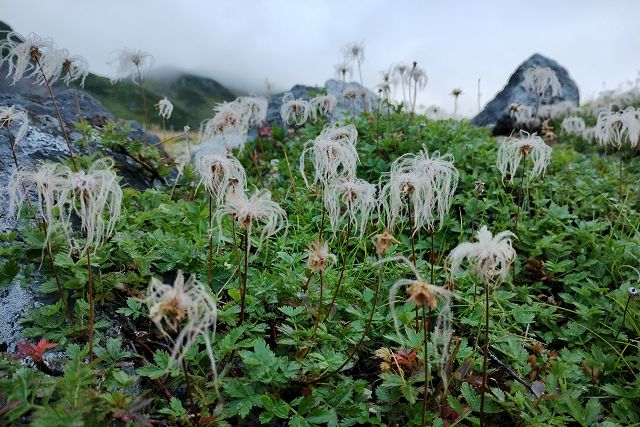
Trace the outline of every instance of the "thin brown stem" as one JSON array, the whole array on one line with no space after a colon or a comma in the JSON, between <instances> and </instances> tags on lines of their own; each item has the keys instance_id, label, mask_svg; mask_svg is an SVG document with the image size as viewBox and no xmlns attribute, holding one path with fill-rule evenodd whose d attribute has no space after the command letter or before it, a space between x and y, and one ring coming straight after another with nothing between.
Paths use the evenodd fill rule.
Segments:
<instances>
[{"instance_id":1,"label":"thin brown stem","mask_svg":"<svg viewBox=\"0 0 640 427\"><path fill-rule=\"evenodd\" d=\"M247 230L244 237L244 274L242 275L241 296L241 307L239 327L244 322L245 318L245 301L247 282L248 268L249 246L249 230Z\"/></svg>"},{"instance_id":2,"label":"thin brown stem","mask_svg":"<svg viewBox=\"0 0 640 427\"><path fill-rule=\"evenodd\" d=\"M427 318L427 304L422 306L422 316L424 343L424 367L425 369L424 386L423 402L421 410L421 426L425 427L426 419L426 413L429 391L430 371L428 357L428 344L430 337L431 309L429 305L429 314Z\"/></svg>"},{"instance_id":3,"label":"thin brown stem","mask_svg":"<svg viewBox=\"0 0 640 427\"><path fill-rule=\"evenodd\" d=\"M66 127L63 119L58 105L50 84L43 69L37 56L34 58L41 72L44 81L57 114L58 118L65 140L67 144L73 167L74 171L78 170L75 156L72 148L70 139L67 133Z\"/></svg>"},{"instance_id":4,"label":"thin brown stem","mask_svg":"<svg viewBox=\"0 0 640 427\"><path fill-rule=\"evenodd\" d=\"M359 340L354 347L347 358L338 368L326 375L324 375L317 379L312 382L315 383L320 381L325 380L337 374L352 360L359 350L360 346L368 335L372 322L376 310L381 284L381 266L379 266L378 271L378 275L376 289L373 300L372 305L371 312L368 319L362 335Z\"/></svg>"},{"instance_id":5,"label":"thin brown stem","mask_svg":"<svg viewBox=\"0 0 640 427\"><path fill-rule=\"evenodd\" d=\"M195 416L198 411L194 403L193 391L190 378L188 374L187 365L186 360L183 358L181 363L184 377L185 379L185 384L191 413Z\"/></svg>"},{"instance_id":6,"label":"thin brown stem","mask_svg":"<svg viewBox=\"0 0 640 427\"><path fill-rule=\"evenodd\" d=\"M334 292L332 299L330 303L325 317L323 321L326 321L330 315L335 303L337 297L339 293L343 280L346 267L348 253L349 247L349 239L351 231L351 221L349 221L347 226L345 238L343 244L344 249L343 258L341 269L339 276L337 285Z\"/></svg>"},{"instance_id":7,"label":"thin brown stem","mask_svg":"<svg viewBox=\"0 0 640 427\"><path fill-rule=\"evenodd\" d=\"M316 336L319 324L322 311L323 297L324 282L323 277L323 272L320 268L319 273L320 280L319 283L320 290L318 308L315 322L311 338L311 340L314 340Z\"/></svg>"},{"instance_id":8,"label":"thin brown stem","mask_svg":"<svg viewBox=\"0 0 640 427\"><path fill-rule=\"evenodd\" d=\"M91 260L90 251L87 247L87 258L88 286L89 308L89 362L93 361L94 355L93 349L94 339L94 309L93 286L93 278L91 266Z\"/></svg>"},{"instance_id":9,"label":"thin brown stem","mask_svg":"<svg viewBox=\"0 0 640 427\"><path fill-rule=\"evenodd\" d=\"M47 251L51 265L52 271L60 297L62 301L65 308L65 311L69 324L73 324L73 317L67 300L58 274L57 269L52 252L52 248L50 242L47 241ZM46 222L45 224L45 234L46 232Z\"/></svg>"},{"instance_id":10,"label":"thin brown stem","mask_svg":"<svg viewBox=\"0 0 640 427\"><path fill-rule=\"evenodd\" d=\"M139 86L143 102L144 116L143 140L143 142L146 146L147 142L146 134L148 127L148 113L144 88L143 80L141 72L139 65L136 64L136 70L137 68Z\"/></svg>"},{"instance_id":11,"label":"thin brown stem","mask_svg":"<svg viewBox=\"0 0 640 427\"><path fill-rule=\"evenodd\" d=\"M312 279L314 271L315 270L311 269L308 276L307 280L303 288L303 293L307 293L311 279Z\"/></svg>"},{"instance_id":12,"label":"thin brown stem","mask_svg":"<svg viewBox=\"0 0 640 427\"><path fill-rule=\"evenodd\" d=\"M77 110L79 120L84 139L86 142L88 147L89 141L88 136L86 132L84 121L84 119L80 106L79 98L78 96L77 89L74 85L73 90L73 92Z\"/></svg>"},{"instance_id":13,"label":"thin brown stem","mask_svg":"<svg viewBox=\"0 0 640 427\"><path fill-rule=\"evenodd\" d=\"M485 396L487 388L488 374L488 359L489 337L489 285L485 283L485 332L483 363L483 372L482 389L480 407L480 421L481 425L485 425L485 419L484 408Z\"/></svg>"},{"instance_id":14,"label":"thin brown stem","mask_svg":"<svg viewBox=\"0 0 640 427\"><path fill-rule=\"evenodd\" d=\"M209 201L208 205L209 209L209 248L208 271L208 283L210 287L212 282L213 264L213 212L212 201L212 197L209 193Z\"/></svg>"}]
</instances>

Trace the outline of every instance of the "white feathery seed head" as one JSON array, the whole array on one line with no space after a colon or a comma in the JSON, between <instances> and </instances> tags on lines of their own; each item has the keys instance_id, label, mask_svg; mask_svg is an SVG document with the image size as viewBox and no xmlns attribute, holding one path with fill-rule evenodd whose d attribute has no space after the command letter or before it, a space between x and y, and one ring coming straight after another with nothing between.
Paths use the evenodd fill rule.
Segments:
<instances>
[{"instance_id":1,"label":"white feathery seed head","mask_svg":"<svg viewBox=\"0 0 640 427\"><path fill-rule=\"evenodd\" d=\"M44 52L53 49L53 41L49 38L43 38L34 33L30 33L25 36L17 32L8 32L4 41L0 42L0 52L6 50L4 57L0 58L0 65L6 61L8 68L7 79L11 76L13 85L24 76L29 77L36 76L39 71L35 61L36 60L40 61Z\"/></svg>"},{"instance_id":2,"label":"white feathery seed head","mask_svg":"<svg viewBox=\"0 0 640 427\"><path fill-rule=\"evenodd\" d=\"M564 118L561 125L562 128L565 133L571 135L582 135L585 130L586 126L584 120L580 117L573 116L569 116Z\"/></svg>"},{"instance_id":3,"label":"white feathery seed head","mask_svg":"<svg viewBox=\"0 0 640 427\"><path fill-rule=\"evenodd\" d=\"M484 282L486 286L496 285L502 282L506 277L510 268L516 257L516 253L511 240L515 235L509 231L504 231L493 236L485 225L476 234L476 242L466 242L462 243L452 250L449 255L451 275L455 275L460 270L462 263L465 259L469 261L475 272Z\"/></svg>"},{"instance_id":4,"label":"white feathery seed head","mask_svg":"<svg viewBox=\"0 0 640 427\"><path fill-rule=\"evenodd\" d=\"M13 172L9 180L8 187L8 213L9 217L17 217L24 203L31 193L35 193L37 200L33 205L38 211L39 217L46 222L47 228L47 234L45 244L49 241L54 229L64 224L58 221L56 216L54 216L54 210L57 205L61 188L66 177L64 169L57 164L49 163L41 163L35 171L26 170L21 168Z\"/></svg>"},{"instance_id":5,"label":"white feathery seed head","mask_svg":"<svg viewBox=\"0 0 640 427\"><path fill-rule=\"evenodd\" d=\"M150 53L140 50L124 48L124 49L114 52L107 63L115 67L114 76L110 81L114 83L124 79L131 78L133 83L140 84L144 74L154 65L154 58Z\"/></svg>"},{"instance_id":6,"label":"white feathery seed head","mask_svg":"<svg viewBox=\"0 0 640 427\"><path fill-rule=\"evenodd\" d=\"M307 187L309 186L305 171L305 158L308 154L313 164L315 173L313 183L320 182L324 185L340 177L355 177L356 167L359 160L358 154L355 147L357 136L357 132L353 126L342 126L338 124L334 125L327 125L318 137L313 140L306 143L300 157L300 170L304 181Z\"/></svg>"},{"instance_id":7,"label":"white feathery seed head","mask_svg":"<svg viewBox=\"0 0 640 427\"><path fill-rule=\"evenodd\" d=\"M335 68L336 75L339 79L346 80L347 76L352 76L353 72L353 69L350 64L346 62L342 62L334 65L334 70Z\"/></svg>"},{"instance_id":8,"label":"white feathery seed head","mask_svg":"<svg viewBox=\"0 0 640 427\"><path fill-rule=\"evenodd\" d=\"M171 116L173 109L173 105L167 97L162 98L164 99L159 100L157 104L155 105L158 107L159 115L163 117L167 121Z\"/></svg>"},{"instance_id":9,"label":"white feathery seed head","mask_svg":"<svg viewBox=\"0 0 640 427\"><path fill-rule=\"evenodd\" d=\"M36 83L43 85L47 83L52 84L58 80L63 70L65 60L70 56L68 49L59 49L52 46L43 51L39 60L42 72L33 74Z\"/></svg>"},{"instance_id":10,"label":"white feathery seed head","mask_svg":"<svg viewBox=\"0 0 640 427\"><path fill-rule=\"evenodd\" d=\"M556 74L550 67L545 67L533 66L524 71L524 78L521 84L526 90L538 96L543 96L549 89L553 97L563 94L562 93L562 87Z\"/></svg>"},{"instance_id":11,"label":"white feathery seed head","mask_svg":"<svg viewBox=\"0 0 640 427\"><path fill-rule=\"evenodd\" d=\"M625 135L632 149L638 144L638 140L640 136L640 111L636 111L634 107L629 107L619 111L601 111L598 115L597 122L595 128L595 137L600 145L610 145L618 149L622 146Z\"/></svg>"},{"instance_id":12,"label":"white feathery seed head","mask_svg":"<svg viewBox=\"0 0 640 427\"><path fill-rule=\"evenodd\" d=\"M408 79L411 85L415 87L419 90L424 89L428 82L428 77L425 71L421 67L415 66L410 70L408 75Z\"/></svg>"},{"instance_id":13,"label":"white feathery seed head","mask_svg":"<svg viewBox=\"0 0 640 427\"><path fill-rule=\"evenodd\" d=\"M5 127L12 132L14 143L14 148L26 136L29 127L27 111L18 110L15 105L11 106L0 106L0 128ZM19 122L20 124L16 133L11 130L13 125Z\"/></svg>"},{"instance_id":14,"label":"white feathery seed head","mask_svg":"<svg viewBox=\"0 0 640 427\"><path fill-rule=\"evenodd\" d=\"M339 225L343 220L347 220L351 224L359 227L359 234L361 238L364 234L371 214L376 206L377 201L376 196L376 186L358 178L347 178L341 177L330 182L326 187L323 194L324 204L331 227L335 233ZM344 205L344 211L340 208Z\"/></svg>"},{"instance_id":15,"label":"white feathery seed head","mask_svg":"<svg viewBox=\"0 0 640 427\"><path fill-rule=\"evenodd\" d=\"M496 164L501 173L503 182L508 174L510 178L510 182L513 182L518 167L523 158L531 159L533 164L528 173L529 180L544 174L551 159L552 148L545 143L543 139L536 135L536 133L531 134L525 131L520 131L520 138L507 138L499 145Z\"/></svg>"},{"instance_id":16,"label":"white feathery seed head","mask_svg":"<svg viewBox=\"0 0 640 427\"><path fill-rule=\"evenodd\" d=\"M217 308L215 300L205 285L192 276L185 282L182 270L178 272L173 286L165 284L156 278L152 278L144 301L149 308L149 316L160 332L174 344L169 361L170 366L179 366L189 349L201 334L204 340L214 375L217 379L216 363L211 346L210 331L215 335L217 316Z\"/></svg>"},{"instance_id":17,"label":"white feathery seed head","mask_svg":"<svg viewBox=\"0 0 640 427\"><path fill-rule=\"evenodd\" d=\"M387 227L391 228L398 219L408 214L410 204L413 214L414 227L413 233L423 227L434 228L436 219L439 219L441 227L450 208L460 175L454 165L453 156L449 154L441 155L437 151L429 155L428 151L425 146L421 152L404 154L393 162L390 172L384 174L387 179L385 184L381 185L380 198L380 204L387 217Z\"/></svg>"},{"instance_id":18,"label":"white feathery seed head","mask_svg":"<svg viewBox=\"0 0 640 427\"><path fill-rule=\"evenodd\" d=\"M453 333L452 326L451 299L455 295L447 289L427 283L410 260L403 256L395 256L379 260L373 265L380 265L389 262L401 261L411 270L416 279L398 279L389 290L389 299L390 309L397 335L400 335L399 324L395 308L396 294L399 288L406 287L409 295L408 300L420 307L428 306L429 310L436 310L440 301L441 305L434 330L431 336L435 357L438 361L441 375L446 387L447 381L446 369L450 342Z\"/></svg>"},{"instance_id":19,"label":"white feathery seed head","mask_svg":"<svg viewBox=\"0 0 640 427\"><path fill-rule=\"evenodd\" d=\"M337 104L337 100L335 96L331 94L325 95L319 95L310 100L310 115L314 120L320 117L329 117L332 113Z\"/></svg>"},{"instance_id":20,"label":"white feathery seed head","mask_svg":"<svg viewBox=\"0 0 640 427\"><path fill-rule=\"evenodd\" d=\"M202 122L200 128L200 138L201 142L209 142L217 137L221 137L228 153L235 148L242 148L246 140L246 136L248 132L248 117L245 112L241 107L240 103L235 102L225 102L217 105L214 109L216 112L215 116Z\"/></svg>"},{"instance_id":21,"label":"white feathery seed head","mask_svg":"<svg viewBox=\"0 0 640 427\"><path fill-rule=\"evenodd\" d=\"M120 215L123 195L117 177L113 169L114 161L106 157L95 161L88 170L75 172L65 166L61 166L63 177L60 190L58 203L61 218L71 246L72 239L70 235L71 225L71 217L74 213L81 221L81 228L86 240L81 252L83 254L87 252L94 253L112 233Z\"/></svg>"},{"instance_id":22,"label":"white feathery seed head","mask_svg":"<svg viewBox=\"0 0 640 427\"><path fill-rule=\"evenodd\" d=\"M327 241L316 240L314 243L309 245L307 249L307 263L312 272L320 271L324 271L328 265L336 262L336 256L330 253L328 243Z\"/></svg>"},{"instance_id":23,"label":"white feathery seed head","mask_svg":"<svg viewBox=\"0 0 640 427\"><path fill-rule=\"evenodd\" d=\"M244 167L236 158L232 156L213 154L204 154L196 160L196 168L201 178L200 184L204 184L205 188L213 198L217 207L221 204L228 192L244 192L246 185L246 175Z\"/></svg>"},{"instance_id":24,"label":"white feathery seed head","mask_svg":"<svg viewBox=\"0 0 640 427\"><path fill-rule=\"evenodd\" d=\"M364 61L364 52L365 46L363 42L353 42L348 44L343 48L343 52L344 58L346 63L351 63L355 62L358 64L362 64Z\"/></svg>"},{"instance_id":25,"label":"white feathery seed head","mask_svg":"<svg viewBox=\"0 0 640 427\"><path fill-rule=\"evenodd\" d=\"M249 127L254 127L261 126L266 121L268 108L268 102L266 98L254 96L248 96L246 97L241 97L236 100L243 115L245 121Z\"/></svg>"},{"instance_id":26,"label":"white feathery seed head","mask_svg":"<svg viewBox=\"0 0 640 427\"><path fill-rule=\"evenodd\" d=\"M68 85L75 81L79 81L78 85L84 88L85 80L89 73L89 67L88 63L84 57L77 55L72 56L65 56L63 63L63 68L66 72L63 78L63 82Z\"/></svg>"},{"instance_id":27,"label":"white feathery seed head","mask_svg":"<svg viewBox=\"0 0 640 427\"><path fill-rule=\"evenodd\" d=\"M289 92L284 94L280 112L283 122L288 125L302 126L308 119L311 112L311 106L308 101L301 99L295 99L293 94Z\"/></svg>"},{"instance_id":28,"label":"white feathery seed head","mask_svg":"<svg viewBox=\"0 0 640 427\"><path fill-rule=\"evenodd\" d=\"M248 198L245 191L238 191L228 194L225 203L219 206L218 210L215 215L220 233L220 237L222 240L222 216L227 215L239 224L247 233L247 238L250 243L251 239L251 233L255 225L262 223L263 225L259 240L261 245L268 237L273 235L279 231L288 227L288 221L286 213L277 202L272 201L271 194L267 189L257 190Z\"/></svg>"}]
</instances>

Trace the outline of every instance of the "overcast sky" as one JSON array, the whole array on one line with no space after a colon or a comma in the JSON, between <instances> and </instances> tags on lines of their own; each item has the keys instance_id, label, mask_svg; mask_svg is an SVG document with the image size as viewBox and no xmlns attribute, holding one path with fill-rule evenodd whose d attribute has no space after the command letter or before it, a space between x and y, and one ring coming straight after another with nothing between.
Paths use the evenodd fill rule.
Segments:
<instances>
[{"instance_id":1,"label":"overcast sky","mask_svg":"<svg viewBox=\"0 0 640 427\"><path fill-rule=\"evenodd\" d=\"M537 52L556 60L567 69L580 88L582 100L592 97L605 86L610 89L636 78L640 65L640 0L466 0L433 1L349 0L299 1L268 0L172 0L0 0L0 18L21 33L35 32L86 58L93 72L109 76L111 71L105 60L113 51L126 47L145 50L154 55L156 67L171 66L213 78L228 86L251 92L264 92L266 78L273 82L276 90L289 89L293 84L321 85L334 75L333 65L341 61L341 48L352 40L365 42L364 83L373 88L380 80L380 71L399 61L415 61L427 71L429 82L417 102L427 105L435 103L451 111L453 102L449 94L454 87L462 88L461 113L475 115L477 100L477 79L481 78L482 102L487 102L503 87L512 71L529 56Z\"/></svg>"}]
</instances>

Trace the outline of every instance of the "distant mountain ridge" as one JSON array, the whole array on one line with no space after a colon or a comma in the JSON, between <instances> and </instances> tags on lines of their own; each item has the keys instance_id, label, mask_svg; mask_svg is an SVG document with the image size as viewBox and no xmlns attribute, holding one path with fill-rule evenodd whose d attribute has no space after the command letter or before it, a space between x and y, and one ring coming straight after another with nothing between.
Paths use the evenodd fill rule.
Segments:
<instances>
[{"instance_id":1,"label":"distant mountain ridge","mask_svg":"<svg viewBox=\"0 0 640 427\"><path fill-rule=\"evenodd\" d=\"M235 99L236 95L232 91L213 79L175 70L170 73L155 73L151 73L144 81L144 87L150 124L162 126L162 122L154 105L165 96L173 103L174 109L171 117L166 123L167 129L182 130L186 124L197 130L201 121L213 116L212 108L218 103ZM139 86L130 81L124 80L112 85L108 78L90 73L85 82L84 91L95 97L111 112L119 118L134 120L144 123L144 109ZM35 84L25 78L13 85L5 78L7 71L5 66L0 71L0 93L28 93L47 97L46 89ZM12 31L10 26L0 20L0 40L4 39L7 32ZM65 87L58 82L54 86Z\"/></svg>"}]
</instances>

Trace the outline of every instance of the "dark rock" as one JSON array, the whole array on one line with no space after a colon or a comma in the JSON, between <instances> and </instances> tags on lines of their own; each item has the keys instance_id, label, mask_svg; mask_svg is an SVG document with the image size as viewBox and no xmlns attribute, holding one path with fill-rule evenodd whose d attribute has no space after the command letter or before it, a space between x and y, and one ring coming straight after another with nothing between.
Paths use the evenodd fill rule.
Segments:
<instances>
[{"instance_id":1,"label":"dark rock","mask_svg":"<svg viewBox=\"0 0 640 427\"><path fill-rule=\"evenodd\" d=\"M491 126L494 135L509 135L513 129L512 121L508 111L510 104L515 103L524 105L535 106L536 98L527 91L521 84L524 79L524 72L528 69L535 66L551 68L556 74L560 82L562 91L560 96L552 97L549 92L543 96L540 103L543 106L563 103L578 106L579 102L579 92L578 87L565 68L561 66L555 61L538 54L534 54L517 68L502 91L498 93L494 99L490 101L480 113L469 122L477 126Z\"/></svg>"}]
</instances>

